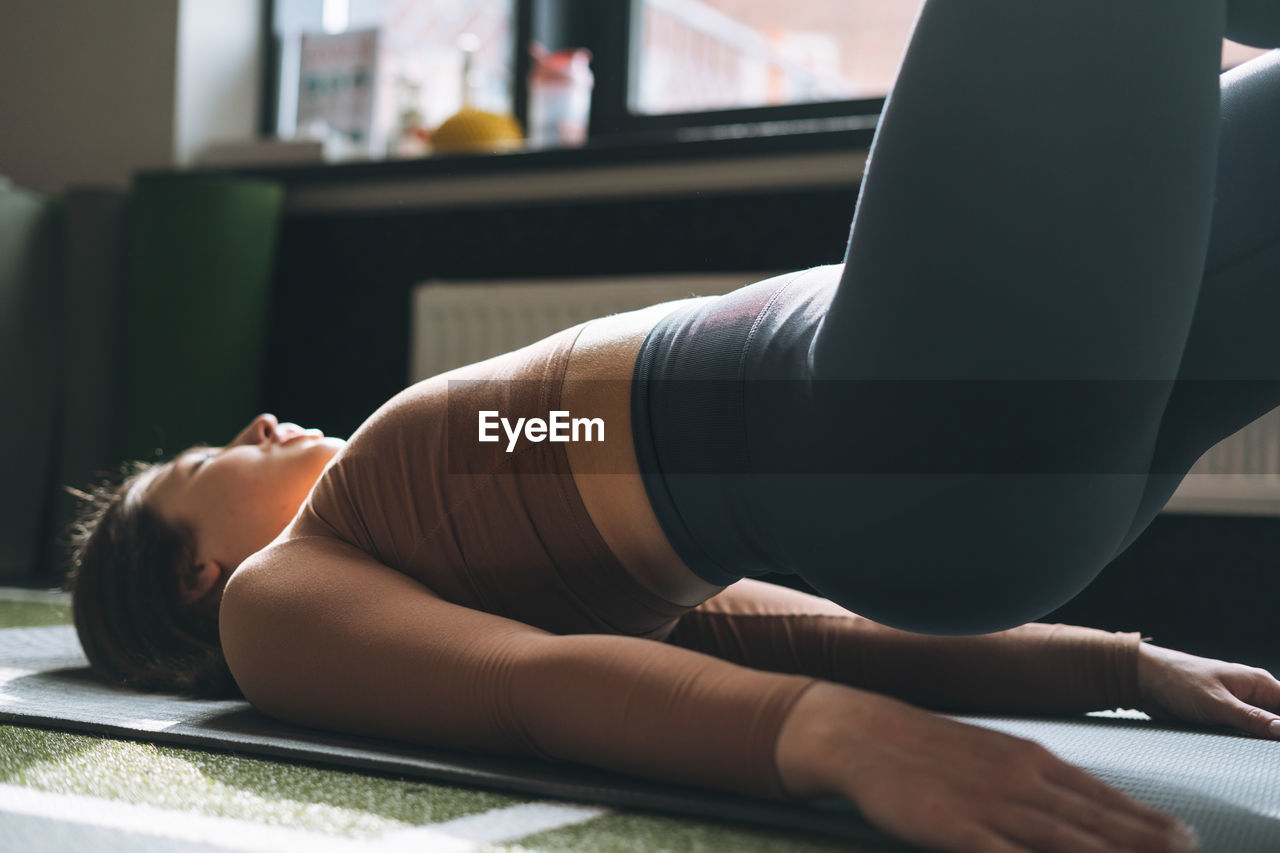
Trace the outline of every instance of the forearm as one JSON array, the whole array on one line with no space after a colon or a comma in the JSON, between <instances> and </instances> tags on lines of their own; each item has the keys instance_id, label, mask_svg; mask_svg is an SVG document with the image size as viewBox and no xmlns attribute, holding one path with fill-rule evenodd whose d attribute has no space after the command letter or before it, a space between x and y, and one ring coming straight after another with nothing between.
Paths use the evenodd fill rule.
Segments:
<instances>
[{"instance_id":1,"label":"forearm","mask_svg":"<svg viewBox=\"0 0 1280 853\"><path fill-rule=\"evenodd\" d=\"M220 622L228 662L247 698L266 714L301 725L453 749L568 760L671 783L699 785L763 797L786 798L774 761L778 732L796 700L818 681L802 675L765 672L653 640L607 634L556 635L513 620L447 602L425 591L420 584L341 543L306 539L268 549L260 563L228 584Z\"/></svg>"},{"instance_id":2,"label":"forearm","mask_svg":"<svg viewBox=\"0 0 1280 853\"><path fill-rule=\"evenodd\" d=\"M638 776L773 798L787 798L775 761L779 731L798 700L820 682L800 675L764 672L656 642L608 635L578 635L546 638L521 651L518 662L510 670L510 716L530 750L544 757L582 762Z\"/></svg>"},{"instance_id":3,"label":"forearm","mask_svg":"<svg viewBox=\"0 0 1280 853\"><path fill-rule=\"evenodd\" d=\"M859 719L860 704L865 706L868 696L848 687L826 682L819 682L796 701L780 729L775 744L775 763L782 788L790 798L814 798L839 792L835 780L841 736L840 727L862 727L866 722Z\"/></svg>"},{"instance_id":4,"label":"forearm","mask_svg":"<svg viewBox=\"0 0 1280 853\"><path fill-rule=\"evenodd\" d=\"M883 695L829 682L818 682L799 697L780 728L775 747L775 762L783 789L789 798L800 799L836 795L854 799L854 782L861 781L875 786L877 779L863 779L860 766L868 751L868 744L893 737L896 730L925 721L931 723L944 720Z\"/></svg>"},{"instance_id":5,"label":"forearm","mask_svg":"<svg viewBox=\"0 0 1280 853\"><path fill-rule=\"evenodd\" d=\"M894 697L934 709L958 711L1070 713L1136 705L1137 656L1141 638L1136 634L1117 634L1075 626L1032 623L1008 631L972 637L937 637L894 630L853 614L828 601L792 590L750 580L737 583L683 618L667 641L751 666L777 671L801 673Z\"/></svg>"},{"instance_id":6,"label":"forearm","mask_svg":"<svg viewBox=\"0 0 1280 853\"><path fill-rule=\"evenodd\" d=\"M891 695L925 707L954 711L1027 713L1075 713L1137 705L1138 634L1118 634L1070 625L1030 623L1004 632L971 637L891 636L876 631L862 636L872 662L859 662L850 667L848 659L832 661L831 679Z\"/></svg>"}]
</instances>

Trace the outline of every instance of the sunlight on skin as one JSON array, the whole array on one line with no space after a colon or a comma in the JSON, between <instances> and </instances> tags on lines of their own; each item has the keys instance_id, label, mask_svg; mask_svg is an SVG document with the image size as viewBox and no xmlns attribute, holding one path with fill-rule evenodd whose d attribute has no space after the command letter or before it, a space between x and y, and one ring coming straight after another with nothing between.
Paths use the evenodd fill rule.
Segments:
<instances>
[{"instance_id":1,"label":"sunlight on skin","mask_svg":"<svg viewBox=\"0 0 1280 853\"><path fill-rule=\"evenodd\" d=\"M344 439L324 436L320 429L305 430L293 423L280 423L273 414L261 414L224 447L197 446L183 451L136 486L137 500L143 500L165 518L187 523L194 531L197 545L196 572L184 580L183 601L193 601L212 591L216 598L232 572L248 557L270 544L288 525L327 466L347 446Z\"/></svg>"}]
</instances>

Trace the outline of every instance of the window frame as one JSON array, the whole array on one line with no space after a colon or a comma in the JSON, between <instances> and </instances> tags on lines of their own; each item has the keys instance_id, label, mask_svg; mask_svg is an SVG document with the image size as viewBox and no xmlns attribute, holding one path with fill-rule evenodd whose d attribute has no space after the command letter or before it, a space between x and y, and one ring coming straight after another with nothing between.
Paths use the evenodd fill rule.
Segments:
<instances>
[{"instance_id":1,"label":"window frame","mask_svg":"<svg viewBox=\"0 0 1280 853\"><path fill-rule=\"evenodd\" d=\"M535 37L549 48L586 47L591 50L594 84L587 144L640 144L716 138L720 134L736 136L774 136L791 132L822 133L874 128L885 103L885 97L654 115L634 114L629 109L628 89L634 64L638 62L631 35L641 13L641 0L514 0L512 81L513 113L523 126L527 124L528 104L527 78L533 62L526 47ZM262 62L260 132L266 137L274 136L277 129L279 63L281 51L275 32L276 0L263 2ZM571 31L567 41L561 33Z\"/></svg>"}]
</instances>

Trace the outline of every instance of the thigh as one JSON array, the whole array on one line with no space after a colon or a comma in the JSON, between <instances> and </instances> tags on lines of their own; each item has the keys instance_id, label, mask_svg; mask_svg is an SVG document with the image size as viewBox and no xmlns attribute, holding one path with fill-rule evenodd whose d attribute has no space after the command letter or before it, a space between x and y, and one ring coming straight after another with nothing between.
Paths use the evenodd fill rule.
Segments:
<instances>
[{"instance_id":1,"label":"thigh","mask_svg":"<svg viewBox=\"0 0 1280 853\"><path fill-rule=\"evenodd\" d=\"M1117 552L1125 549L1156 516L1193 464L1210 447L1280 405L1280 215L1280 159L1275 153L1280 142L1280 51L1272 51L1223 75L1217 187L1211 235L1200 292L1175 388L1160 424L1150 477L1132 526Z\"/></svg>"},{"instance_id":2,"label":"thigh","mask_svg":"<svg viewBox=\"0 0 1280 853\"><path fill-rule=\"evenodd\" d=\"M977 458L968 470L906 473L879 481L850 476L831 488L816 478L774 502L780 516L795 506L822 508L791 544L805 555L796 571L827 596L898 628L939 632L993 630L1043 615L1087 585L1116 550L1141 503L1157 436L1191 328L1210 235L1218 145L1218 78L1224 5L1213 0L1117 4L1108 0L1026 3L1004 0L931 0L925 4L873 143L842 275L811 350L817 379L870 381L904 386L894 419L922 422L922 438L938 460ZM1034 466L1000 467L1013 451L972 454L988 436L1005 436ZM934 397L913 398L916 380L945 380ZM848 434L851 446L871 446L863 417ZM1097 452L1097 468L1079 457L1083 447ZM1081 397L1080 380L1093 380L1095 395ZM992 383L1012 388L1004 398L991 392ZM842 532L857 545L841 551Z\"/></svg>"},{"instance_id":3,"label":"thigh","mask_svg":"<svg viewBox=\"0 0 1280 853\"><path fill-rule=\"evenodd\" d=\"M1145 498L1149 467L1195 313L1210 235L1217 164L1220 56L1225 6L1212 0L1117 4L1108 0L1026 3L1007 0L930 0L924 6L877 132L851 233L844 273L813 347L818 378L898 381L951 380L944 407L978 436L1018 433L1019 440L1038 443L1051 470L1055 454L1078 454L1083 436L1094 434L1104 443L1090 499L1109 523L1076 534L1096 544L1094 559L1106 561L1123 538ZM1039 479L1040 505L1076 518L1077 482L1047 477ZM994 380L1027 380L1042 386L993 402L984 384ZM955 431L938 430L938 448L958 457L967 452ZM1096 395L1080 399L1080 380L1095 380ZM1147 383L1122 395L1110 381ZM1055 421L1042 415L1068 409L1075 417ZM984 480L973 487L984 495L993 493Z\"/></svg>"},{"instance_id":4,"label":"thigh","mask_svg":"<svg viewBox=\"0 0 1280 853\"><path fill-rule=\"evenodd\" d=\"M1111 0L930 0L924 6L877 130L853 223L842 280L815 348L815 365L822 378L995 380L1174 379L1197 297L1213 202L1222 0L1174 0L1164 3L1115 3ZM1153 440L1160 411L1142 410L1134 418Z\"/></svg>"}]
</instances>

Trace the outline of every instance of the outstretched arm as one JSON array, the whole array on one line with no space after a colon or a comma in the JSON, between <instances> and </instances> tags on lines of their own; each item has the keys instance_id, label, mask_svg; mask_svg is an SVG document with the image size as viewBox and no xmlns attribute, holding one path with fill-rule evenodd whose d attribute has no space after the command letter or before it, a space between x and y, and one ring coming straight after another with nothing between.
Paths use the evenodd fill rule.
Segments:
<instances>
[{"instance_id":1,"label":"outstretched arm","mask_svg":"<svg viewBox=\"0 0 1280 853\"><path fill-rule=\"evenodd\" d=\"M1141 638L1138 633L1115 633L1072 625L1031 623L997 633L963 637L930 636L892 629L853 613L826 599L777 585L748 579L735 583L682 617L666 642L750 666L780 672L799 673L887 695L930 708L957 712L1068 713L1140 706L1137 671Z\"/></svg>"},{"instance_id":2,"label":"outstretched arm","mask_svg":"<svg viewBox=\"0 0 1280 853\"><path fill-rule=\"evenodd\" d=\"M1007 713L1073 713L1118 707L1141 709L1156 719L1231 726L1261 737L1280 738L1280 682L1266 669L1200 657L1142 642L1138 633L1114 633L1072 625L1031 623L994 634L966 637L928 636L899 631L868 620L822 598L772 584L743 579L682 617L667 641L753 667L814 676L940 710Z\"/></svg>"},{"instance_id":3,"label":"outstretched arm","mask_svg":"<svg viewBox=\"0 0 1280 853\"><path fill-rule=\"evenodd\" d=\"M225 590L221 613L222 644L230 667L246 697L265 714L303 725L448 748L576 761L643 777L725 789L758 796L786 798L773 758L778 729L797 698L817 681L809 676L763 672L651 640L605 634L555 635L524 623L446 602L416 580L333 538L317 537L276 544L254 556L232 576Z\"/></svg>"},{"instance_id":4,"label":"outstretched arm","mask_svg":"<svg viewBox=\"0 0 1280 853\"><path fill-rule=\"evenodd\" d=\"M1167 849L1173 820L1117 792L1032 742L938 717L893 699L800 675L758 671L688 649L646 639L612 635L555 635L509 619L448 603L417 582L336 539L315 537L271 545L237 570L225 588L221 613L222 641L229 665L247 698L268 715L303 725L450 748L571 760L649 778L776 798L840 795L852 801L873 824L896 836L937 849L993 849L1002 837L1035 845L1049 838L1104 838L1115 846Z\"/></svg>"}]
</instances>

